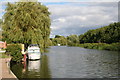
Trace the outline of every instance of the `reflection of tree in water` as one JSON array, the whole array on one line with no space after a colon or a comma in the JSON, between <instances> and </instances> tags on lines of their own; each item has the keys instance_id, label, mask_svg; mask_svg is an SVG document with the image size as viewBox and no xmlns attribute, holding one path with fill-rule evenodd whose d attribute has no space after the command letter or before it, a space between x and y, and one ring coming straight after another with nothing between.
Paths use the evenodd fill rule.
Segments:
<instances>
[{"instance_id":1,"label":"reflection of tree in water","mask_svg":"<svg viewBox=\"0 0 120 80\"><path fill-rule=\"evenodd\" d=\"M22 80L22 78L28 79L29 80L31 78L45 78L50 79L51 77L51 75L48 63L48 56L44 54L42 55L40 60L30 61L28 61L28 64L27 62L25 67L24 64L25 66L24 62L22 65L21 63L15 64L11 63L11 69L15 75L20 79L18 80Z\"/></svg>"},{"instance_id":2,"label":"reflection of tree in water","mask_svg":"<svg viewBox=\"0 0 120 80\"><path fill-rule=\"evenodd\" d=\"M40 76L42 76L39 78L51 78L51 75L48 63L48 56L43 54L41 60L40 72Z\"/></svg>"},{"instance_id":3,"label":"reflection of tree in water","mask_svg":"<svg viewBox=\"0 0 120 80\"><path fill-rule=\"evenodd\" d=\"M26 71L27 72L23 73L22 78L51 78L49 67L48 62L48 56L43 54L44 55L42 55L40 60L33 61L28 61L28 65L26 66L28 66ZM31 63L32 62L32 65ZM39 65L39 63L40 63L40 64ZM36 68L36 69L35 70L35 68Z\"/></svg>"},{"instance_id":4,"label":"reflection of tree in water","mask_svg":"<svg viewBox=\"0 0 120 80\"><path fill-rule=\"evenodd\" d=\"M10 68L13 73L18 77L16 78L21 78L22 74L23 65L21 63L17 64L19 63L15 63L11 61L10 64Z\"/></svg>"}]
</instances>

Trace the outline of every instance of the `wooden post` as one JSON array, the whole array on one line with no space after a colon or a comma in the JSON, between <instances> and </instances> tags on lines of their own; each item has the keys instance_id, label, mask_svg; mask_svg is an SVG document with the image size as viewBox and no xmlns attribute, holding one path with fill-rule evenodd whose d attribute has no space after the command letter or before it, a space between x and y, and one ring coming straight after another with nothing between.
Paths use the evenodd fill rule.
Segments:
<instances>
[{"instance_id":1,"label":"wooden post","mask_svg":"<svg viewBox=\"0 0 120 80\"><path fill-rule=\"evenodd\" d=\"M24 62L26 62L26 58L27 58L25 53L24 56Z\"/></svg>"}]
</instances>

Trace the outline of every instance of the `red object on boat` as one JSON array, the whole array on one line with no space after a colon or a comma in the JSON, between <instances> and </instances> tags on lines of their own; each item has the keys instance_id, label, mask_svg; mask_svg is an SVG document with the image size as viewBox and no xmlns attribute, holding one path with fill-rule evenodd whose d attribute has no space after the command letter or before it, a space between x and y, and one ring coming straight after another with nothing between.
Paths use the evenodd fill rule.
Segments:
<instances>
[{"instance_id":1,"label":"red object on boat","mask_svg":"<svg viewBox=\"0 0 120 80\"><path fill-rule=\"evenodd\" d=\"M24 62L26 62L26 58L27 58L26 54L24 54Z\"/></svg>"}]
</instances>

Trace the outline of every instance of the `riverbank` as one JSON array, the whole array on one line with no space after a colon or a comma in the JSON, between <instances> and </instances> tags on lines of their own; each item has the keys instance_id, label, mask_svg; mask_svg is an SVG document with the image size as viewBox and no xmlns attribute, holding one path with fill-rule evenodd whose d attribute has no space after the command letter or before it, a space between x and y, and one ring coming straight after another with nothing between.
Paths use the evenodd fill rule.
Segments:
<instances>
[{"instance_id":1,"label":"riverbank","mask_svg":"<svg viewBox=\"0 0 120 80\"><path fill-rule=\"evenodd\" d=\"M0 58L0 63L1 61L0 67L1 65L0 69L1 73L0 71L1 76L0 74L0 79L6 79L19 80L17 78L10 69L10 64L9 63L11 59L12 58L9 57L5 58Z\"/></svg>"},{"instance_id":2,"label":"riverbank","mask_svg":"<svg viewBox=\"0 0 120 80\"><path fill-rule=\"evenodd\" d=\"M120 43L114 43L110 44L102 43L83 43L85 44L80 44L76 46L87 48L90 49L96 49L103 50L116 51L120 51Z\"/></svg>"}]
</instances>

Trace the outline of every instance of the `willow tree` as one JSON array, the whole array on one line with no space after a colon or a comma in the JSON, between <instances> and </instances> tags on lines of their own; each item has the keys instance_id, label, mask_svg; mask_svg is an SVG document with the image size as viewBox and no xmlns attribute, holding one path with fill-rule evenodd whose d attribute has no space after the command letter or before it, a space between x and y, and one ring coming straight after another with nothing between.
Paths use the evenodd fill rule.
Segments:
<instances>
[{"instance_id":1,"label":"willow tree","mask_svg":"<svg viewBox=\"0 0 120 80\"><path fill-rule=\"evenodd\" d=\"M0 41L2 38L2 29L1 31L2 27L1 29L2 22L2 19L0 19Z\"/></svg>"},{"instance_id":2,"label":"willow tree","mask_svg":"<svg viewBox=\"0 0 120 80\"><path fill-rule=\"evenodd\" d=\"M2 28L3 28L3 36L4 40L6 40L10 42L19 43L23 43L28 46L30 44L39 44L40 48L41 46L41 50L45 47L47 47L47 45L46 45L49 40L50 30L50 25L51 23L49 15L50 15L50 12L49 12L47 7L38 2L17 2L12 4L10 3L7 4L6 13L5 13L3 18L4 20Z\"/></svg>"}]
</instances>

